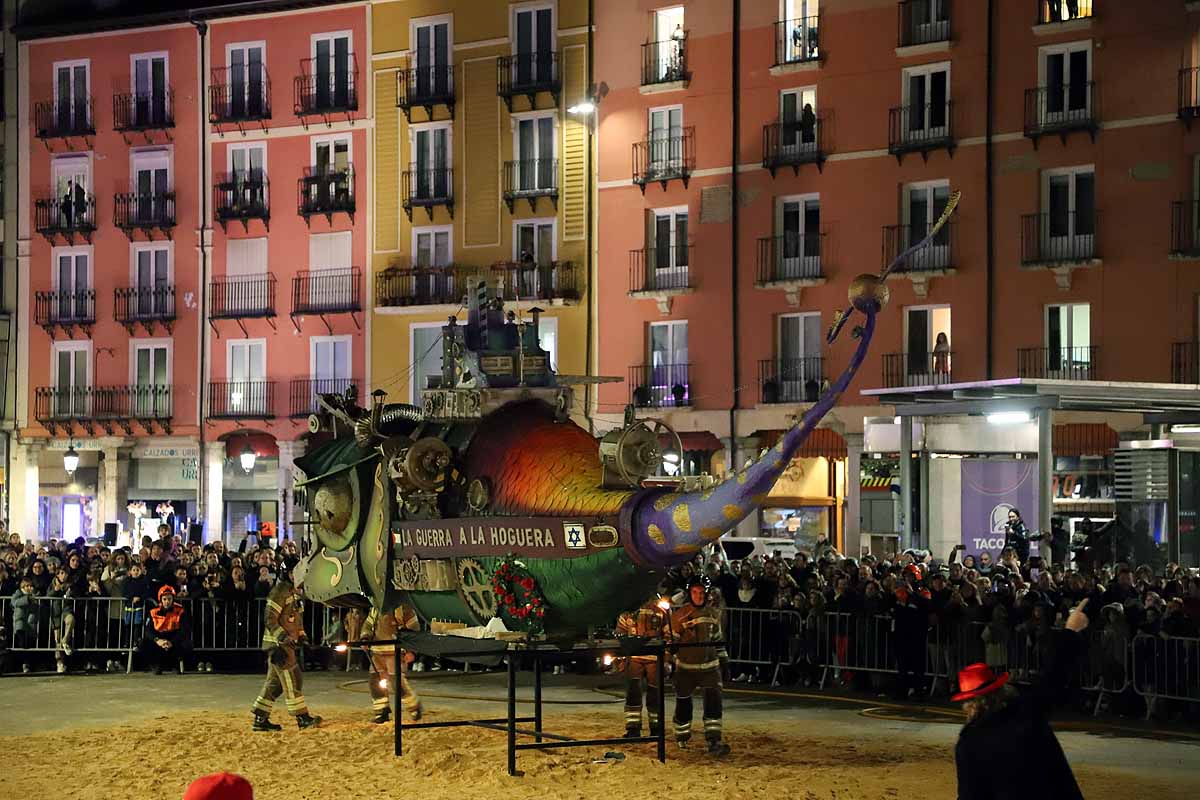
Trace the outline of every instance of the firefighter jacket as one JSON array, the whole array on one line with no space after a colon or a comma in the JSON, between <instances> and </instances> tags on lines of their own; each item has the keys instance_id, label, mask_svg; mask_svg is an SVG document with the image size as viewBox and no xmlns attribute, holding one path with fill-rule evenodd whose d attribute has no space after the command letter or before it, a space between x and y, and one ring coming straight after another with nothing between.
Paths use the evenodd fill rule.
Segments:
<instances>
[{"instance_id":1,"label":"firefighter jacket","mask_svg":"<svg viewBox=\"0 0 1200 800\"><path fill-rule=\"evenodd\" d=\"M277 583L271 590L266 599L266 621L262 641L263 649L285 646L293 646L297 641L306 636L303 625L301 606L292 586L286 583Z\"/></svg>"},{"instance_id":2,"label":"firefighter jacket","mask_svg":"<svg viewBox=\"0 0 1200 800\"><path fill-rule=\"evenodd\" d=\"M146 624L146 635L151 639L164 639L174 643L186 640L189 635L189 624L185 610L182 605L175 603L168 609L164 609L160 606L155 606L150 610Z\"/></svg>"},{"instance_id":3,"label":"firefighter jacket","mask_svg":"<svg viewBox=\"0 0 1200 800\"><path fill-rule=\"evenodd\" d=\"M658 606L658 600L649 600L636 611L623 613L619 617L617 623L617 636L628 637L639 637L647 639L660 639L665 642L672 641L668 612ZM638 655L630 657L635 661L652 662L658 661L655 655Z\"/></svg>"},{"instance_id":4,"label":"firefighter jacket","mask_svg":"<svg viewBox=\"0 0 1200 800\"><path fill-rule=\"evenodd\" d=\"M670 627L676 641L682 644L700 644L721 642L723 637L720 620L720 611L708 605L698 607L688 602L671 612ZM699 671L719 668L721 661L727 657L724 647L683 647L678 650L676 657L676 668L683 670Z\"/></svg>"},{"instance_id":5,"label":"firefighter jacket","mask_svg":"<svg viewBox=\"0 0 1200 800\"><path fill-rule=\"evenodd\" d=\"M378 608L371 608L362 627L361 636L362 640L396 640L398 630L419 631L420 627L419 619L411 607L401 604L392 611L381 613ZM394 644L376 645L370 648L372 653L386 655L394 653Z\"/></svg>"}]
</instances>

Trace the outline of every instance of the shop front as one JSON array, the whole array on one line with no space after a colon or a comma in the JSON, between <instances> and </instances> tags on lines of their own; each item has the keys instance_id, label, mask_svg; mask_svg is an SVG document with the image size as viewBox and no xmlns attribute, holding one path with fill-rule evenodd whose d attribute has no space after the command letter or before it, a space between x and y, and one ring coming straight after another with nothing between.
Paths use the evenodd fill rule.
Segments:
<instances>
[{"instance_id":1,"label":"shop front","mask_svg":"<svg viewBox=\"0 0 1200 800\"><path fill-rule=\"evenodd\" d=\"M799 550L812 553L821 537L843 549L844 516L847 446L845 439L834 430L819 427L811 433L802 448L777 481L759 512L759 536L792 539ZM776 429L756 432L760 448L773 447L783 432Z\"/></svg>"},{"instance_id":2,"label":"shop front","mask_svg":"<svg viewBox=\"0 0 1200 800\"><path fill-rule=\"evenodd\" d=\"M167 524L174 533L186 537L191 522L197 517L197 490L199 478L199 449L195 442L142 444L134 448L130 462L127 501L123 513L121 535L129 533L134 543L146 536L156 538L159 524Z\"/></svg>"},{"instance_id":3,"label":"shop front","mask_svg":"<svg viewBox=\"0 0 1200 800\"><path fill-rule=\"evenodd\" d=\"M279 447L274 438L264 434L230 436L225 442L225 457L222 469L222 527L226 546L237 549L250 537L250 544L279 529L280 511L283 490L290 490L290 486L281 486L280 454Z\"/></svg>"},{"instance_id":4,"label":"shop front","mask_svg":"<svg viewBox=\"0 0 1200 800\"><path fill-rule=\"evenodd\" d=\"M74 442L74 452L78 457L78 464L72 472L67 471L64 458L72 443L56 442L38 453L38 539L44 542L53 539L74 540L79 537L90 538L100 536L103 530L98 503L101 453L99 449L89 449L88 443Z\"/></svg>"}]
</instances>

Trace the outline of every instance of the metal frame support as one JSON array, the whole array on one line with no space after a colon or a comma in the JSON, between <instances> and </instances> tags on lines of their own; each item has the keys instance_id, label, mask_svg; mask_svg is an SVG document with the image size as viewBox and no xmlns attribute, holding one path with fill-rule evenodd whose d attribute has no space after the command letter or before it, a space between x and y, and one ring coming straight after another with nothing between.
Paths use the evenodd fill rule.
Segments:
<instances>
[{"instance_id":1,"label":"metal frame support","mask_svg":"<svg viewBox=\"0 0 1200 800\"><path fill-rule=\"evenodd\" d=\"M909 416L901 417L900 446L901 523L900 544L902 550L914 547L912 522L913 516L912 499L913 477L913 418Z\"/></svg>"},{"instance_id":2,"label":"metal frame support","mask_svg":"<svg viewBox=\"0 0 1200 800\"><path fill-rule=\"evenodd\" d=\"M1039 532L1048 533L1051 529L1051 519L1053 511L1053 461L1052 446L1053 424L1053 409L1046 408L1040 410L1037 415L1038 429L1038 509L1037 526Z\"/></svg>"}]
</instances>

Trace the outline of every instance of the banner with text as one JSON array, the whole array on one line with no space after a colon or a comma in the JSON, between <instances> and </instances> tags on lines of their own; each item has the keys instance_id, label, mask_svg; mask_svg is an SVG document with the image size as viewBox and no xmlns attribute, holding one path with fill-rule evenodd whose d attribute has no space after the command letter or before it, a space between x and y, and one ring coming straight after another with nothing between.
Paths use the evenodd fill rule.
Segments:
<instances>
[{"instance_id":1,"label":"banner with text","mask_svg":"<svg viewBox=\"0 0 1200 800\"><path fill-rule=\"evenodd\" d=\"M1037 461L1031 460L963 459L961 467L961 535L966 554L978 556L984 550L990 551L994 560L998 558L1005 541L1005 527L1009 510L1016 507L1025 520L1037 519L1038 494Z\"/></svg>"},{"instance_id":2,"label":"banner with text","mask_svg":"<svg viewBox=\"0 0 1200 800\"><path fill-rule=\"evenodd\" d=\"M579 518L569 519L542 517L531 518L490 517L486 518L457 518L396 522L391 526L396 558L442 559L475 556L503 556L509 553L524 557L558 559L584 556L619 545L619 537L616 528L596 518Z\"/></svg>"}]
</instances>

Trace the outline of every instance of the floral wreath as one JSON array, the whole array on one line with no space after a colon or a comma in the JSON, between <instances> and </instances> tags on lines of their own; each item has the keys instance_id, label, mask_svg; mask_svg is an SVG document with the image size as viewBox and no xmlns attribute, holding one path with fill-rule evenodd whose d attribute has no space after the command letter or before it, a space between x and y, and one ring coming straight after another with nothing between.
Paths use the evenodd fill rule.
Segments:
<instances>
[{"instance_id":1,"label":"floral wreath","mask_svg":"<svg viewBox=\"0 0 1200 800\"><path fill-rule=\"evenodd\" d=\"M547 606L540 587L521 561L517 560L510 554L503 559L497 567L491 581L492 589L498 605L498 613L510 630L521 631L536 635L544 632L544 618Z\"/></svg>"}]
</instances>

